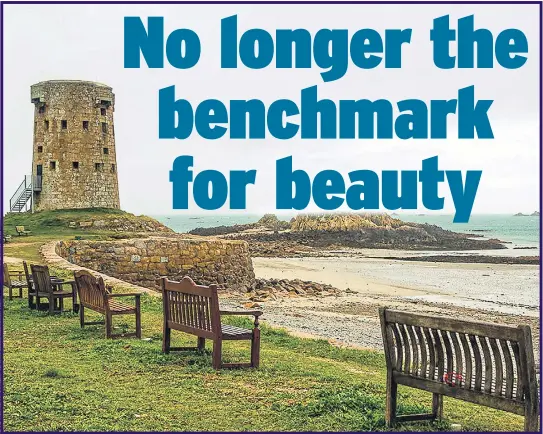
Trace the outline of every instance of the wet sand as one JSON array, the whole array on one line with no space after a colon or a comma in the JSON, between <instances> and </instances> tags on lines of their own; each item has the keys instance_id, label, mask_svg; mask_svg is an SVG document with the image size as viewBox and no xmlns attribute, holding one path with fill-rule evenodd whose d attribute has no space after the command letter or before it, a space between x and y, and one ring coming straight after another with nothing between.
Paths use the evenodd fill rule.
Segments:
<instances>
[{"instance_id":1,"label":"wet sand","mask_svg":"<svg viewBox=\"0 0 543 434\"><path fill-rule=\"evenodd\" d=\"M432 262L418 262L352 257L328 257L326 258L253 258L256 276L266 278L296 278L330 284L340 289L352 291L361 294L400 297L481 309L517 315L539 316L539 267L528 265L472 264Z\"/></svg>"},{"instance_id":2,"label":"wet sand","mask_svg":"<svg viewBox=\"0 0 543 434\"><path fill-rule=\"evenodd\" d=\"M264 278L295 278L331 284L347 292L340 296L299 298L287 298L261 303L264 311L263 320L273 325L284 327L303 336L321 337L337 344L366 348L381 349L382 341L378 317L378 308L384 306L417 312L512 325L529 324L532 328L536 358L539 358L539 266L525 265L469 264L414 262L366 258L328 257L324 258L253 258L256 276ZM228 304L240 303L236 300L227 300Z\"/></svg>"}]
</instances>

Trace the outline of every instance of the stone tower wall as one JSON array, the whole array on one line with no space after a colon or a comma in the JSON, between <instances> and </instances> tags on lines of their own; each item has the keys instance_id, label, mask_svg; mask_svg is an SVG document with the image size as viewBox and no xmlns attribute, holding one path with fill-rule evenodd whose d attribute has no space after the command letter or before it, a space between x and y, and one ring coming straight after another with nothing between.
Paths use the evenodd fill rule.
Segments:
<instances>
[{"instance_id":1,"label":"stone tower wall","mask_svg":"<svg viewBox=\"0 0 543 434\"><path fill-rule=\"evenodd\" d=\"M33 163L32 171L35 185L39 184L39 166L41 166L41 191L34 192L34 210L101 207L120 209L113 119L114 105L114 95L111 88L103 84L81 81L66 81L56 80L42 82L31 86L31 101L35 105L34 124Z\"/></svg>"}]
</instances>

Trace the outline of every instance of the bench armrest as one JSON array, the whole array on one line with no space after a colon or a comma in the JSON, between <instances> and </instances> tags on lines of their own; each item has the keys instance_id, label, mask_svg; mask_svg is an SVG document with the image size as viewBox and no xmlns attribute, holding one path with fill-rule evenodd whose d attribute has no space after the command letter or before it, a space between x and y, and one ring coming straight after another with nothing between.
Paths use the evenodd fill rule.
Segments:
<instances>
[{"instance_id":1,"label":"bench armrest","mask_svg":"<svg viewBox=\"0 0 543 434\"><path fill-rule=\"evenodd\" d=\"M106 297L111 298L122 297L129 296L140 297L142 293L110 293L106 295L108 296Z\"/></svg>"},{"instance_id":2,"label":"bench armrest","mask_svg":"<svg viewBox=\"0 0 543 434\"><path fill-rule=\"evenodd\" d=\"M220 315L252 315L256 317L262 316L263 312L258 310L244 310L228 311L220 310Z\"/></svg>"}]
</instances>

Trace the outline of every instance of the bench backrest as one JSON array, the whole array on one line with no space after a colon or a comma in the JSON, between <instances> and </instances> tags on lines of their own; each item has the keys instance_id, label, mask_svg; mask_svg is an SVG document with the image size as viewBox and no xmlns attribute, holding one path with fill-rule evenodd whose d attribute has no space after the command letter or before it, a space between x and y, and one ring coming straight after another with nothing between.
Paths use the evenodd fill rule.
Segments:
<instances>
[{"instance_id":1,"label":"bench backrest","mask_svg":"<svg viewBox=\"0 0 543 434\"><path fill-rule=\"evenodd\" d=\"M74 278L76 285L80 302L85 306L98 309L105 310L108 304L107 301L107 293L103 279L101 277L97 278L87 271L83 270L74 272Z\"/></svg>"},{"instance_id":2,"label":"bench backrest","mask_svg":"<svg viewBox=\"0 0 543 434\"><path fill-rule=\"evenodd\" d=\"M3 263L3 285L7 286L8 288L11 284L11 281L9 273L8 266L6 263Z\"/></svg>"},{"instance_id":3,"label":"bench backrest","mask_svg":"<svg viewBox=\"0 0 543 434\"><path fill-rule=\"evenodd\" d=\"M205 337L212 337L217 335L220 331L220 320L219 305L216 285L206 286L196 285L190 277L185 277L179 282L169 280L163 277L160 280L163 297L164 320L168 327Z\"/></svg>"},{"instance_id":4,"label":"bench backrest","mask_svg":"<svg viewBox=\"0 0 543 434\"><path fill-rule=\"evenodd\" d=\"M25 231L25 226L15 226L17 233L21 233Z\"/></svg>"},{"instance_id":5,"label":"bench backrest","mask_svg":"<svg viewBox=\"0 0 543 434\"><path fill-rule=\"evenodd\" d=\"M456 320L445 317L436 317L385 309L380 309L381 324L388 369L419 378L440 382L452 387L459 388L519 402L524 402L529 392L531 402L537 399L537 391L531 333L529 326L516 327L486 323Z\"/></svg>"},{"instance_id":6,"label":"bench backrest","mask_svg":"<svg viewBox=\"0 0 543 434\"><path fill-rule=\"evenodd\" d=\"M51 285L51 281L48 266L36 265L31 264L31 270L33 278L33 284L36 291L41 292L53 292L53 286Z\"/></svg>"},{"instance_id":7,"label":"bench backrest","mask_svg":"<svg viewBox=\"0 0 543 434\"><path fill-rule=\"evenodd\" d=\"M30 271L29 273L28 265L26 261L23 261L23 266L27 282L27 283L29 286L30 289L31 287L31 280L32 280L30 276Z\"/></svg>"}]
</instances>

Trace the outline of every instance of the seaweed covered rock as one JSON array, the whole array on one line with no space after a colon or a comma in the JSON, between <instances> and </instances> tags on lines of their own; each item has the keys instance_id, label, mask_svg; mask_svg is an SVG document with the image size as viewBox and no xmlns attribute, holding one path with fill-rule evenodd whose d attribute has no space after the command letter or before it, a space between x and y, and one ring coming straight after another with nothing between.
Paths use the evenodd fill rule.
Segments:
<instances>
[{"instance_id":1,"label":"seaweed covered rock","mask_svg":"<svg viewBox=\"0 0 543 434\"><path fill-rule=\"evenodd\" d=\"M313 230L326 231L348 231L359 230L367 228L399 228L405 224L401 220L393 218L387 214L369 213L356 214L349 213L345 214L328 214L300 215L294 218L291 222L291 231L309 231Z\"/></svg>"}]
</instances>

